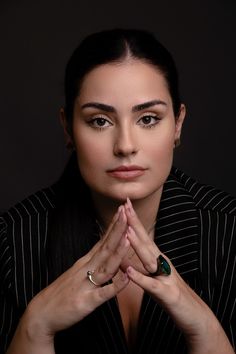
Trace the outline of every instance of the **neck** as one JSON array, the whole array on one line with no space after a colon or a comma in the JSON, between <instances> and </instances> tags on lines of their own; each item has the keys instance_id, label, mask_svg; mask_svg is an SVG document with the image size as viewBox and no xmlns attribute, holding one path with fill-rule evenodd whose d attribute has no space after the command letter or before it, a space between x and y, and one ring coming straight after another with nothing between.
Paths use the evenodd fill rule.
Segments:
<instances>
[{"instance_id":1,"label":"neck","mask_svg":"<svg viewBox=\"0 0 236 354\"><path fill-rule=\"evenodd\" d=\"M140 199L131 199L134 208L139 218L147 232L153 237L154 233L152 231L155 224L160 203L161 196L163 188L162 186L158 191L144 198ZM107 229L111 221L119 206L125 203L127 201L123 201L113 200L96 194L92 194L92 198L99 217L99 222L102 226L105 231Z\"/></svg>"}]
</instances>

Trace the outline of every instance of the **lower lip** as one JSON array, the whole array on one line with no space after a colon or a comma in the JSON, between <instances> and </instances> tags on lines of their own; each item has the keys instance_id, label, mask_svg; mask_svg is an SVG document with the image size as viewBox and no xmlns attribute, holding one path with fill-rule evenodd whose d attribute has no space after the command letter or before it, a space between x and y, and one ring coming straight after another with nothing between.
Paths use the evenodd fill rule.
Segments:
<instances>
[{"instance_id":1,"label":"lower lip","mask_svg":"<svg viewBox=\"0 0 236 354\"><path fill-rule=\"evenodd\" d=\"M126 179L132 179L141 176L145 173L145 170L124 170L120 171L112 171L108 172L109 175L116 178L128 180Z\"/></svg>"}]
</instances>

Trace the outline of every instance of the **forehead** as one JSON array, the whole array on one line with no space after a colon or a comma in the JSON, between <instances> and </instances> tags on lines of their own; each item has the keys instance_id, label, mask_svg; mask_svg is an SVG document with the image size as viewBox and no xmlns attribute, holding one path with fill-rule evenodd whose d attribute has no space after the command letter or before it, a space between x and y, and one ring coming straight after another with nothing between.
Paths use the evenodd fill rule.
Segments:
<instances>
[{"instance_id":1,"label":"forehead","mask_svg":"<svg viewBox=\"0 0 236 354\"><path fill-rule=\"evenodd\" d=\"M82 83L79 96L79 101L84 101L88 99L93 100L104 100L106 97L110 99L127 99L134 100L157 99L170 100L169 92L166 80L161 72L151 64L135 59L129 59L119 63L110 63L98 66L89 72L85 77Z\"/></svg>"}]
</instances>

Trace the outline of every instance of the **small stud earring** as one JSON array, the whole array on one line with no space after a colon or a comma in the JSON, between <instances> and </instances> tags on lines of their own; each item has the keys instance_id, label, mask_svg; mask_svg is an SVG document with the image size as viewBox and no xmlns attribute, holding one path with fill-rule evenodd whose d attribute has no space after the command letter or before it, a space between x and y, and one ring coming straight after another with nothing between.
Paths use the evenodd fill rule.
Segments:
<instances>
[{"instance_id":1,"label":"small stud earring","mask_svg":"<svg viewBox=\"0 0 236 354\"><path fill-rule=\"evenodd\" d=\"M175 141L175 146L174 144L175 148L176 148L180 146L181 142L180 138L177 138Z\"/></svg>"}]
</instances>

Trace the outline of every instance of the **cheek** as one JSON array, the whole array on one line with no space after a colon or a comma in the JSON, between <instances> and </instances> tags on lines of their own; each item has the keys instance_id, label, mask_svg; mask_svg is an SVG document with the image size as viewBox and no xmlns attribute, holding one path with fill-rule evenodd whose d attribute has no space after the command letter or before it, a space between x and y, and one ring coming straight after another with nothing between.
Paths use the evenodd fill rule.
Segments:
<instances>
[{"instance_id":1,"label":"cheek","mask_svg":"<svg viewBox=\"0 0 236 354\"><path fill-rule=\"evenodd\" d=\"M80 138L82 139L77 139L77 141L75 141L75 145L77 156L78 162L81 172L90 173L96 169L96 167L102 166L104 161L106 160L108 154L107 152L107 148L103 146L104 144L105 143L95 144L94 141L89 141L86 139Z\"/></svg>"},{"instance_id":2,"label":"cheek","mask_svg":"<svg viewBox=\"0 0 236 354\"><path fill-rule=\"evenodd\" d=\"M168 129L166 130L161 132L161 134L156 134L155 139L151 139L152 143L153 144L150 144L150 140L146 142L147 150L147 154L158 161L169 162L170 158L171 160L172 158L174 147L174 129Z\"/></svg>"}]
</instances>

